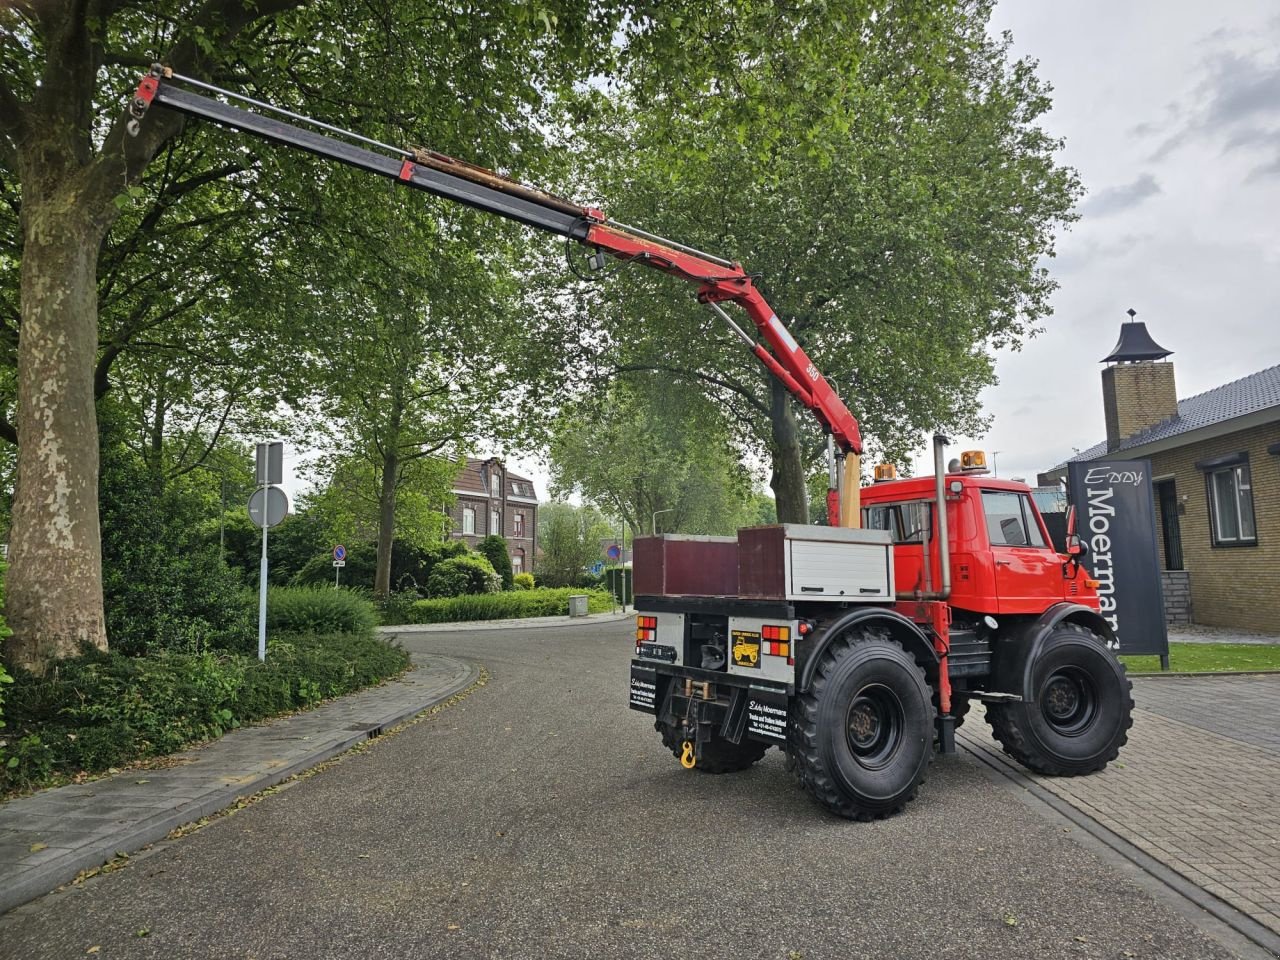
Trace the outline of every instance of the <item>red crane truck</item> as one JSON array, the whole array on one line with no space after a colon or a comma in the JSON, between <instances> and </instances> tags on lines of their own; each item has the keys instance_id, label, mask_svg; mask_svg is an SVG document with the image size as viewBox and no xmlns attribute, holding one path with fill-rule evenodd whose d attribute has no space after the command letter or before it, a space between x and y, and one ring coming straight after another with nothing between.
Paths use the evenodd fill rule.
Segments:
<instances>
[{"instance_id":1,"label":"red crane truck","mask_svg":"<svg viewBox=\"0 0 1280 960\"><path fill-rule=\"evenodd\" d=\"M745 769L773 746L784 748L801 785L826 808L843 817L865 821L898 812L915 796L934 750L954 752L954 731L978 699L1005 751L1032 770L1049 775L1078 775L1100 770L1119 753L1131 724L1130 684L1114 655L1115 640L1081 556L1084 548L1069 518L1066 554L1055 551L1026 485L986 477L983 454L969 451L950 467L944 465L946 438L935 435L933 477L897 480L889 467L876 467L874 485L860 488L862 441L857 421L778 318L740 264L611 220L602 213L427 149L394 147L155 66L141 81L129 106L133 135L153 105L167 108L326 158L586 245L592 269L601 270L610 258L651 267L694 284L698 301L715 313L828 432L828 526L784 524L742 529L735 538L662 536L635 541L636 641L630 668L630 707L651 714L665 745L689 768L715 774ZM764 342L757 342L721 305L740 306Z\"/></svg>"}]
</instances>

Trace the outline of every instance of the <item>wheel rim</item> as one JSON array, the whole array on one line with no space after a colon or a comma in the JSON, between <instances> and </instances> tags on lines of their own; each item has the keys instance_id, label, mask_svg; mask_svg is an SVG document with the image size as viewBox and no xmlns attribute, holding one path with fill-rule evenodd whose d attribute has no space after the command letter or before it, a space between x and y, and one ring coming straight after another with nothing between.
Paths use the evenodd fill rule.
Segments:
<instances>
[{"instance_id":1,"label":"wheel rim","mask_svg":"<svg viewBox=\"0 0 1280 960\"><path fill-rule=\"evenodd\" d=\"M1087 672L1075 667L1063 667L1046 677L1040 695L1041 713L1048 724L1056 731L1065 735L1075 735L1081 733L1091 725L1097 712L1099 699L1096 686Z\"/></svg>"},{"instance_id":2,"label":"wheel rim","mask_svg":"<svg viewBox=\"0 0 1280 960\"><path fill-rule=\"evenodd\" d=\"M857 763L867 769L880 769L887 765L896 752L902 739L905 720L904 709L897 695L888 687L878 684L864 686L852 699L847 712L845 728L849 748Z\"/></svg>"}]
</instances>

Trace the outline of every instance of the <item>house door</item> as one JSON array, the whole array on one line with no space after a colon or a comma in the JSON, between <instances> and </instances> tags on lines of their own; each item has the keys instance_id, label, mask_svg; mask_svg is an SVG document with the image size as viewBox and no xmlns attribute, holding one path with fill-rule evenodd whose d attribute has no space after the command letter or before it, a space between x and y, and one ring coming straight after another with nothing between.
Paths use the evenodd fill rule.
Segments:
<instances>
[{"instance_id":1,"label":"house door","mask_svg":"<svg viewBox=\"0 0 1280 960\"><path fill-rule=\"evenodd\" d=\"M1159 505L1164 548L1165 569L1173 571L1184 570L1177 497L1175 480L1169 479L1155 482L1155 495Z\"/></svg>"}]
</instances>

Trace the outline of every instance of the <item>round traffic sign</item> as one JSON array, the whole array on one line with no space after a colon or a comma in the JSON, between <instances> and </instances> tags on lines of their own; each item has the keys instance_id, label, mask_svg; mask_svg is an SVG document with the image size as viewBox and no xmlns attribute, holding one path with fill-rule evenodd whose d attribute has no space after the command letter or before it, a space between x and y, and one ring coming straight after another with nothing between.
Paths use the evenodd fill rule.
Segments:
<instances>
[{"instance_id":1,"label":"round traffic sign","mask_svg":"<svg viewBox=\"0 0 1280 960\"><path fill-rule=\"evenodd\" d=\"M264 489L260 488L254 491L249 499L248 510L251 521L258 527L272 527L277 525L284 519L288 512L288 500L283 490L277 487L266 487L265 492L265 524L264 520Z\"/></svg>"},{"instance_id":2,"label":"round traffic sign","mask_svg":"<svg viewBox=\"0 0 1280 960\"><path fill-rule=\"evenodd\" d=\"M338 561L342 561L346 559L346 550L344 545L335 545L333 552L334 559Z\"/></svg>"},{"instance_id":3,"label":"round traffic sign","mask_svg":"<svg viewBox=\"0 0 1280 960\"><path fill-rule=\"evenodd\" d=\"M612 544L607 547L606 555L610 561L616 561L620 559L621 555L621 548L616 544Z\"/></svg>"}]
</instances>

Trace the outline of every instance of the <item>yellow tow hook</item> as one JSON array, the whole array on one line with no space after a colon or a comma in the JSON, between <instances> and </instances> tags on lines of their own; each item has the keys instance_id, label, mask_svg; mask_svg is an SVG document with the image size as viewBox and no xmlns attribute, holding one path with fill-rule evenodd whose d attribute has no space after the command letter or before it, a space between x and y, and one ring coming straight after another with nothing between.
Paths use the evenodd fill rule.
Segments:
<instances>
[{"instance_id":1,"label":"yellow tow hook","mask_svg":"<svg viewBox=\"0 0 1280 960\"><path fill-rule=\"evenodd\" d=\"M687 740L683 742L680 760L681 765L686 769L693 769L696 764L695 747L692 741Z\"/></svg>"}]
</instances>

